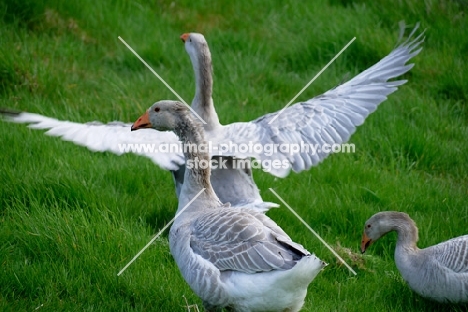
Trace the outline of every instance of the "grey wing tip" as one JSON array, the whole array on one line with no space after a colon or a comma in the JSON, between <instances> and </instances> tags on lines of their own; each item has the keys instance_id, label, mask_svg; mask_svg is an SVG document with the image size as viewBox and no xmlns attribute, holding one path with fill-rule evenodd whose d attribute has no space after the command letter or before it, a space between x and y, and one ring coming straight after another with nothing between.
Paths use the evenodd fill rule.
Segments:
<instances>
[{"instance_id":1,"label":"grey wing tip","mask_svg":"<svg viewBox=\"0 0 468 312\"><path fill-rule=\"evenodd\" d=\"M400 21L399 24L400 29L398 41L397 39L397 47L407 47L410 49L408 50L413 50L417 47L423 42L424 42L425 36L424 36L426 29L425 29L415 38L413 38L416 32L419 28L420 24L421 23L417 22L411 32L408 36L406 40L403 41L405 31L407 27L407 26L404 21Z\"/></svg>"},{"instance_id":2,"label":"grey wing tip","mask_svg":"<svg viewBox=\"0 0 468 312\"><path fill-rule=\"evenodd\" d=\"M90 122L86 122L85 125L96 126L104 125L102 122L98 121L92 121Z\"/></svg>"},{"instance_id":3,"label":"grey wing tip","mask_svg":"<svg viewBox=\"0 0 468 312\"><path fill-rule=\"evenodd\" d=\"M11 117L15 117L19 116L22 112L17 110L15 110L8 108L0 108L0 114L4 116Z\"/></svg>"},{"instance_id":4,"label":"grey wing tip","mask_svg":"<svg viewBox=\"0 0 468 312\"><path fill-rule=\"evenodd\" d=\"M106 125L112 126L116 126L126 127L130 126L126 123L119 121L111 121L113 122L110 122Z\"/></svg>"},{"instance_id":5,"label":"grey wing tip","mask_svg":"<svg viewBox=\"0 0 468 312\"><path fill-rule=\"evenodd\" d=\"M405 32L406 26L405 22L402 20L397 24L399 24L399 28L400 30L397 42L401 42L403 38Z\"/></svg>"}]
</instances>

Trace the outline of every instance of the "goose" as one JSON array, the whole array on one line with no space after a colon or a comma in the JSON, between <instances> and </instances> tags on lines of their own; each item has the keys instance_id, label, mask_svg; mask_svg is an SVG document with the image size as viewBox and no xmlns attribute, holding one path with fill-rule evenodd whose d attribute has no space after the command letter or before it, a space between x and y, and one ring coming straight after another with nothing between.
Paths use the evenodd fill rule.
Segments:
<instances>
[{"instance_id":1,"label":"goose","mask_svg":"<svg viewBox=\"0 0 468 312\"><path fill-rule=\"evenodd\" d=\"M235 311L297 311L303 306L308 286L326 264L314 255L309 253L303 246L292 241L286 233L273 221L264 214L250 208L232 207L221 202L214 191L210 181L210 166L203 166L210 158L209 154L202 149L187 149L185 145L200 146L205 143L203 128L183 103L175 101L161 101L153 104L132 126L132 131L151 128L161 131L168 130L174 131L183 143L187 166L184 175L184 182L180 193L177 214L169 234L169 242L170 250L182 275L191 288L202 300L206 311L218 311L225 308Z\"/></svg>"},{"instance_id":2,"label":"goose","mask_svg":"<svg viewBox=\"0 0 468 312\"><path fill-rule=\"evenodd\" d=\"M397 242L395 250L395 263L404 280L408 283L411 289L421 296L440 302L464 303L468 302L468 235L461 236L420 250L416 244L418 240L418 229L415 223L406 213L391 211L377 213L366 221L360 250L363 254L372 243L389 232L397 231Z\"/></svg>"},{"instance_id":3,"label":"goose","mask_svg":"<svg viewBox=\"0 0 468 312\"><path fill-rule=\"evenodd\" d=\"M252 169L247 162L245 166L236 166L236 157L213 155L212 159L217 166L212 166L210 179L214 191L223 203L229 202L232 207L249 205L254 209L264 212L272 208L280 207L276 203L264 202L260 195L260 191L254 181ZM212 94L213 86L211 53L208 44L202 34L184 34L180 37L184 43L186 51L190 58L195 76L195 94L190 107L207 123L203 126L206 134L212 136L222 127L213 104ZM183 182L185 166L183 165L177 170L173 171L173 175L176 188L176 193L178 198Z\"/></svg>"},{"instance_id":4,"label":"goose","mask_svg":"<svg viewBox=\"0 0 468 312\"><path fill-rule=\"evenodd\" d=\"M204 98L211 100L198 108L204 110L202 116L208 120L206 138L213 145L212 156L231 156L245 159L250 157L261 162L265 171L277 177L286 177L291 171L300 172L317 165L332 153L333 149L315 149L310 146L320 147L331 146L347 142L358 126L364 123L365 119L392 93L408 81L404 80L388 81L409 71L415 64L407 64L409 60L419 54L422 49L421 45L424 40L424 31L417 35L418 23L408 36L407 40L402 41L405 26L401 25L399 44L389 54L374 65L348 81L320 95L306 101L294 104L281 111L268 114L249 122L238 122L225 125L220 124L210 96L204 93ZM148 157L161 168L174 171L179 174L175 178L176 184L184 173L177 170L184 167L184 155L180 152L167 153L155 152L166 144L178 144L178 139L173 133L159 134L142 131L134 132L127 131L131 125L115 122L109 124L91 123L83 124L60 120L30 113L23 112L8 115L10 121L21 123L29 123L32 129L48 129L47 134L85 146L94 151L108 151L119 155L123 153L134 153ZM265 149L242 152L240 150L226 151L222 148L226 142L239 146L254 143L261 147L276 148L283 144L307 147L291 154L292 149L286 150L277 149L271 152ZM198 67L199 72L203 71L208 82L203 87L197 84L197 89L202 95L204 90L211 90L211 64L209 68ZM190 34L193 43L206 41L203 36ZM151 143L152 150L141 148L140 143ZM196 48L201 46L210 57L208 45L192 45ZM254 201L259 200L252 185ZM249 177L243 176L244 181L254 181ZM195 53L188 52L193 62ZM186 49L190 42L185 40ZM193 63L196 76L197 69ZM231 171L237 173L242 171Z\"/></svg>"}]
</instances>

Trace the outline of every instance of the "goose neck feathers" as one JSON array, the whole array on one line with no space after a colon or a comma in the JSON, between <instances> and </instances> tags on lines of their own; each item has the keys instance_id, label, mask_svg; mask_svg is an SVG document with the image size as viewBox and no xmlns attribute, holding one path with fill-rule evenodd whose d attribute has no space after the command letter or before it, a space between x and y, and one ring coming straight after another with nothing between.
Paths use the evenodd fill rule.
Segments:
<instances>
[{"instance_id":1,"label":"goose neck feathers","mask_svg":"<svg viewBox=\"0 0 468 312\"><path fill-rule=\"evenodd\" d=\"M179 138L182 142L183 151L187 165L184 176L184 181L188 181L183 186L186 197L191 199L200 191L204 188L205 190L201 198L212 200L220 204L219 200L211 186L210 179L210 157L205 139L202 125L190 112L188 107L182 103L175 101L160 101L153 104L147 111L148 117L148 123L143 125L146 127L151 127L157 130L172 130ZM179 205L180 206L185 204L185 200L180 200Z\"/></svg>"},{"instance_id":2,"label":"goose neck feathers","mask_svg":"<svg viewBox=\"0 0 468 312\"><path fill-rule=\"evenodd\" d=\"M198 185L213 193L212 195L217 198L212 189L210 181L211 170L209 165L210 163L210 157L207 148L207 144L204 138L202 126L191 116L193 115L186 113L180 120L179 126L173 130L182 142L184 154L187 166L185 173L184 180L189 182L190 185Z\"/></svg>"},{"instance_id":3,"label":"goose neck feathers","mask_svg":"<svg viewBox=\"0 0 468 312\"><path fill-rule=\"evenodd\" d=\"M210 131L220 126L219 119L215 110L212 99L213 81L213 74L211 54L207 43L203 35L196 33L190 33L185 40L185 47L192 63L195 76L196 84L195 96L192 102L192 108L206 121L205 131Z\"/></svg>"}]
</instances>

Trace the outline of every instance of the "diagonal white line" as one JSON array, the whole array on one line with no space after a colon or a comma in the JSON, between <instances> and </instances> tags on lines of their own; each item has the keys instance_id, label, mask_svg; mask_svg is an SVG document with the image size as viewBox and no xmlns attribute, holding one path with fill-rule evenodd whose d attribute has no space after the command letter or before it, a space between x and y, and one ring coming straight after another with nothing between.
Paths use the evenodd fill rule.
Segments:
<instances>
[{"instance_id":1,"label":"diagonal white line","mask_svg":"<svg viewBox=\"0 0 468 312\"><path fill-rule=\"evenodd\" d=\"M172 224L175 220L194 200L198 198L205 189L204 187L193 199L188 202L186 206L181 209L170 222L163 227L150 241L150 242L141 249L134 257L116 276L120 276L137 258L155 241L163 232L168 227Z\"/></svg>"},{"instance_id":2,"label":"diagonal white line","mask_svg":"<svg viewBox=\"0 0 468 312\"><path fill-rule=\"evenodd\" d=\"M147 62L142 59L120 36L118 38L135 56L153 73L170 91L183 103L189 108L192 112L202 123L206 125L206 122L188 105L176 91L169 86L162 77L157 74L157 72L152 69L147 63Z\"/></svg>"},{"instance_id":3,"label":"diagonal white line","mask_svg":"<svg viewBox=\"0 0 468 312\"><path fill-rule=\"evenodd\" d=\"M320 72L316 74L308 84L301 90L299 92L294 98L290 100L290 101L279 113L275 115L276 116L267 123L271 124L279 115L283 113L283 111L293 103L310 85L311 84L337 59L349 46L356 38L355 36L345 47L343 47L341 51L326 65L325 66Z\"/></svg>"},{"instance_id":4,"label":"diagonal white line","mask_svg":"<svg viewBox=\"0 0 468 312\"><path fill-rule=\"evenodd\" d=\"M299 216L282 198L271 188L268 189L288 208L305 226L323 243L340 261L355 275L358 275L329 245L320 237L318 233L317 233Z\"/></svg>"}]
</instances>

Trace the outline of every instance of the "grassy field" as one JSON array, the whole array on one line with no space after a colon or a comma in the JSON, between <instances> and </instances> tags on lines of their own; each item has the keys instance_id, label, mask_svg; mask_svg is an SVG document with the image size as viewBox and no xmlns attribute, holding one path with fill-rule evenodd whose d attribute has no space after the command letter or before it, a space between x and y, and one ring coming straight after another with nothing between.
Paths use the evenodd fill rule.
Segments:
<instances>
[{"instance_id":1,"label":"grassy field","mask_svg":"<svg viewBox=\"0 0 468 312\"><path fill-rule=\"evenodd\" d=\"M388 235L361 256L358 249L365 220L377 211L395 210L408 212L420 227L420 248L467 233L468 213L468 83L467 1L327 1L260 1L254 2L170 1L67 1L3 0L0 5L0 106L78 122L118 120L132 122L157 99L176 99L116 37L121 36L188 102L193 97L194 83L192 68L179 37L183 32L202 32L210 43L215 73L214 99L221 122L247 121L280 109L355 35L357 40L310 87L298 100L304 100L322 93L370 66L393 50L398 36L398 21L403 20L412 27L417 21L427 31L423 51L414 60L415 66L404 78L410 80L378 108L350 140L356 147L355 154L336 154L309 171L278 180L259 170L254 173L265 200L278 202L268 188L273 188L359 272L352 276L314 236L284 207L268 213L291 237L330 264L310 286L303 311L392 311L463 310L467 307L435 304L411 292L398 273L393 260L395 235ZM187 311L185 298L189 304L202 304L181 277L169 251L166 232L119 278L116 273L173 217L177 203L170 174L158 168L147 159L133 155L118 156L106 153L95 153L20 125L0 122L0 311Z\"/></svg>"}]
</instances>

